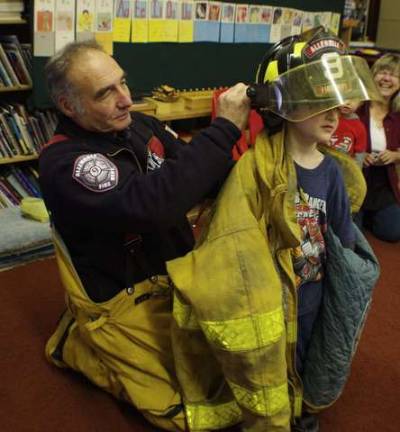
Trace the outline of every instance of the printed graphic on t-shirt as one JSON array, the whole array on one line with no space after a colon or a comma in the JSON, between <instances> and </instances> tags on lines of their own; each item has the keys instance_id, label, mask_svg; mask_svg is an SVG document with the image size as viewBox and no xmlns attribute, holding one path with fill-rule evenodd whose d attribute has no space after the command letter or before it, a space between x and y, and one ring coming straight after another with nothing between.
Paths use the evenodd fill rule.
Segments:
<instances>
[{"instance_id":1,"label":"printed graphic on t-shirt","mask_svg":"<svg viewBox=\"0 0 400 432\"><path fill-rule=\"evenodd\" d=\"M333 135L330 140L330 143L332 147L338 150L346 153L350 153L353 144L352 137L348 135L344 135L340 136L336 135Z\"/></svg>"},{"instance_id":2,"label":"printed graphic on t-shirt","mask_svg":"<svg viewBox=\"0 0 400 432\"><path fill-rule=\"evenodd\" d=\"M292 250L292 255L293 265L296 277L296 286L299 287L303 284L308 282L321 280L323 273L323 264L325 253L325 246L323 234L326 230L326 201L319 198L312 197L305 193L297 193L295 204L297 221L301 229L302 236L301 245Z\"/></svg>"}]
</instances>

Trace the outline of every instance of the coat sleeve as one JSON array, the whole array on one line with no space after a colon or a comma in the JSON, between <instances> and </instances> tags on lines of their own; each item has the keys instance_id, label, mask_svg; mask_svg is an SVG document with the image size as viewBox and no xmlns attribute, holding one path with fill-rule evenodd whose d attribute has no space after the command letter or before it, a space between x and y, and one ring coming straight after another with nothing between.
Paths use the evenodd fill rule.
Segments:
<instances>
[{"instance_id":1,"label":"coat sleeve","mask_svg":"<svg viewBox=\"0 0 400 432\"><path fill-rule=\"evenodd\" d=\"M90 190L74 178L74 168L78 159L86 153L80 151L70 152L66 150L62 155L56 145L62 145L64 150L68 144L55 144L53 151L51 147L40 157L41 186L47 205L59 221L84 226L119 232L127 231L142 232L164 229L175 224L219 182L223 180L232 166L231 149L241 132L229 121L217 118L210 126L195 137L190 145L175 144L173 157L166 158L159 169L146 173L140 172L132 157L107 158L117 175L118 180L114 187L101 191Z\"/></svg>"}]
</instances>

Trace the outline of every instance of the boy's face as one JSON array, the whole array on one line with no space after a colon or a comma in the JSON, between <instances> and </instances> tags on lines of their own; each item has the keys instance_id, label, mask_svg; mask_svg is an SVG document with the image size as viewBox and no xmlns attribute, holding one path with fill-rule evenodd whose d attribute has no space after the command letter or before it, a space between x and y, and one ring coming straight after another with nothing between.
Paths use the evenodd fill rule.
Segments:
<instances>
[{"instance_id":1,"label":"boy's face","mask_svg":"<svg viewBox=\"0 0 400 432\"><path fill-rule=\"evenodd\" d=\"M328 111L327 111L300 122L288 122L290 127L305 144L328 143L332 135L337 128L339 120L339 109L333 109Z\"/></svg>"},{"instance_id":2,"label":"boy's face","mask_svg":"<svg viewBox=\"0 0 400 432\"><path fill-rule=\"evenodd\" d=\"M357 110L361 103L360 101L356 100L349 100L345 102L345 104L339 107L340 113L344 115L348 115L353 113Z\"/></svg>"}]
</instances>

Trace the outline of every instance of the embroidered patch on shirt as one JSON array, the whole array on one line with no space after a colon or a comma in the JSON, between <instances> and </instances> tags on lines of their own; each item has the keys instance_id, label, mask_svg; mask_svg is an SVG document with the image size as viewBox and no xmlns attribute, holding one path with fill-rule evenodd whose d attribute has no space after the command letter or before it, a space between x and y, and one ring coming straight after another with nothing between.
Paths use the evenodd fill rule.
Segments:
<instances>
[{"instance_id":1,"label":"embroidered patch on shirt","mask_svg":"<svg viewBox=\"0 0 400 432\"><path fill-rule=\"evenodd\" d=\"M150 172L156 169L160 168L160 167L164 161L165 157L165 153L163 145L157 137L153 136L148 144L148 152L147 167Z\"/></svg>"},{"instance_id":2,"label":"embroidered patch on shirt","mask_svg":"<svg viewBox=\"0 0 400 432\"><path fill-rule=\"evenodd\" d=\"M114 163L101 154L87 154L78 157L75 161L73 171L73 178L88 189L95 192L104 192L114 188L118 183L118 169Z\"/></svg>"}]
</instances>

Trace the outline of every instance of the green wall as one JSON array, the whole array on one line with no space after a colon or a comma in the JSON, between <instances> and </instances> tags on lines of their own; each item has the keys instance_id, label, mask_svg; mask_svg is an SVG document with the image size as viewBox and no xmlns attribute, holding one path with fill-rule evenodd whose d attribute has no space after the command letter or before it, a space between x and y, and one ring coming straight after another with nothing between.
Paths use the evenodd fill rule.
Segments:
<instances>
[{"instance_id":1,"label":"green wall","mask_svg":"<svg viewBox=\"0 0 400 432\"><path fill-rule=\"evenodd\" d=\"M133 93L138 94L148 92L157 85L164 84L169 84L179 89L190 89L214 87L233 84L239 81L250 82L254 79L256 69L258 64L269 45L260 43L248 44L232 44L208 43L199 43L114 43L114 57L128 73L128 81ZM265 4L273 6L291 7L311 11L329 11L342 13L345 0L284 0L280 1L268 0L247 0L239 3L252 4ZM32 104L37 107L48 107L50 104L44 83L43 68L48 58L34 58L33 71L34 88L32 94Z\"/></svg>"}]
</instances>

